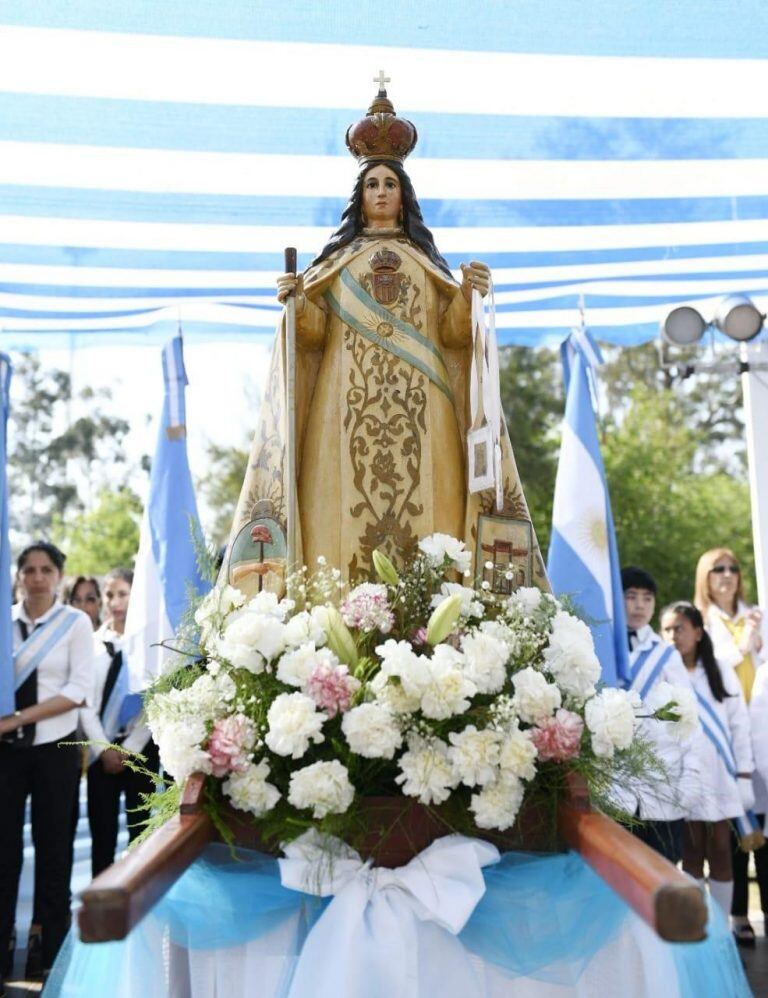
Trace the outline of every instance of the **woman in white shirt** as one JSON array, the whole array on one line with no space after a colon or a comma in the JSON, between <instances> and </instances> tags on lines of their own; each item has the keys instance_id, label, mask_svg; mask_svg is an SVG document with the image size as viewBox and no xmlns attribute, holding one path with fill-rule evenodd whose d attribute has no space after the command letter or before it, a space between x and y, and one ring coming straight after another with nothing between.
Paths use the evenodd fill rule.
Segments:
<instances>
[{"instance_id":1,"label":"woman in white shirt","mask_svg":"<svg viewBox=\"0 0 768 998\"><path fill-rule=\"evenodd\" d=\"M87 702L92 686L93 632L89 618L80 611L57 601L65 557L54 545L42 541L28 546L19 556L17 578L21 601L12 608L15 676L16 680L16 712L0 718L0 799L4 808L0 829L0 954L10 950L23 854L23 826L26 801L30 798L36 872L39 886L38 915L41 925L43 970L50 969L70 923L70 885L74 829L72 818L77 801L80 772L80 749L71 743L75 738L79 707Z\"/></svg>"},{"instance_id":2,"label":"woman in white shirt","mask_svg":"<svg viewBox=\"0 0 768 998\"><path fill-rule=\"evenodd\" d=\"M741 568L733 552L726 548L715 548L705 552L699 559L696 572L695 602L702 614L713 643L718 662L735 670L747 706L751 702L756 672L765 657L762 630L762 614L760 609L746 604ZM755 933L748 919L748 867L749 855L742 847L735 833L732 837L732 854L734 874L734 893L732 911L734 933L740 945L755 946ZM762 909L768 912L768 846L753 850ZM765 828L765 813L768 806L768 794L758 775L754 787L757 816L761 828Z\"/></svg>"},{"instance_id":3,"label":"woman in white shirt","mask_svg":"<svg viewBox=\"0 0 768 998\"><path fill-rule=\"evenodd\" d=\"M115 861L121 796L125 801L129 841L138 836L149 814L142 806L142 796L154 790L153 782L147 775L135 772L125 765L123 753L109 745L119 745L126 751L143 755L145 769L159 770L159 757L143 715L141 696L129 692L127 664L123 659L122 644L133 576L129 569L117 568L108 573L103 585L105 622L95 635L94 694L91 706L81 711L81 723L86 737L92 744L89 751L88 784L88 813L92 845L92 873L94 877Z\"/></svg>"},{"instance_id":4,"label":"woman in white shirt","mask_svg":"<svg viewBox=\"0 0 768 998\"><path fill-rule=\"evenodd\" d=\"M697 799L691 806L684 830L683 843L683 869L704 885L704 861L709 863L709 891L726 913L730 913L733 891L732 858L730 844L730 819L741 819L754 803L751 780L754 767L747 710L740 688L732 669L719 667L700 611L690 603L679 602L664 608L661 617L661 630L665 639L676 647L690 676L697 702L703 735L697 748L700 767Z\"/></svg>"}]
</instances>

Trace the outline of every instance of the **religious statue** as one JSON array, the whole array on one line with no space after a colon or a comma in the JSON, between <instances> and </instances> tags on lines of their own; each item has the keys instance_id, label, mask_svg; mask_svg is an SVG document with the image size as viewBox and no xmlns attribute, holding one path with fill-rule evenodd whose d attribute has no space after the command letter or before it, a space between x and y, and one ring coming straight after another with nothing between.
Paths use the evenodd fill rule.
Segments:
<instances>
[{"instance_id":1,"label":"religious statue","mask_svg":"<svg viewBox=\"0 0 768 998\"><path fill-rule=\"evenodd\" d=\"M419 538L437 532L463 539L475 554L473 578L490 580L493 590L507 593L521 585L548 585L503 418L499 413L498 487L469 492L467 440L470 429L470 383L474 345L470 303L473 289L486 296L490 286L489 267L476 261L463 266L460 285L434 243L402 163L418 141L414 124L397 116L380 75L378 93L364 118L349 128L345 142L361 168L337 231L302 276L288 273L278 279L278 300L295 295L296 357L286 356L284 321L278 329L267 389L235 520L228 562L229 581L249 592L283 587L285 574L287 506L285 409L287 366L295 364L295 407L298 526L295 561L312 566L321 555L351 582L371 574L373 550L381 549L397 562L412 552ZM475 472L482 475L491 456L478 450Z\"/></svg>"}]
</instances>

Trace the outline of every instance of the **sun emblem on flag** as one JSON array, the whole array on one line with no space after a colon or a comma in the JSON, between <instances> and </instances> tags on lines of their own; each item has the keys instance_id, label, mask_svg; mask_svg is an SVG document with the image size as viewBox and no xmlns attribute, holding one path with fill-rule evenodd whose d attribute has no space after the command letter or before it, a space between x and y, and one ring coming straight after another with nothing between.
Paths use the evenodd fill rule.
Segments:
<instances>
[{"instance_id":1,"label":"sun emblem on flag","mask_svg":"<svg viewBox=\"0 0 768 998\"><path fill-rule=\"evenodd\" d=\"M589 512L580 526L580 532L586 546L593 550L602 553L606 552L608 548L608 538L605 520L598 510L594 510Z\"/></svg>"}]
</instances>

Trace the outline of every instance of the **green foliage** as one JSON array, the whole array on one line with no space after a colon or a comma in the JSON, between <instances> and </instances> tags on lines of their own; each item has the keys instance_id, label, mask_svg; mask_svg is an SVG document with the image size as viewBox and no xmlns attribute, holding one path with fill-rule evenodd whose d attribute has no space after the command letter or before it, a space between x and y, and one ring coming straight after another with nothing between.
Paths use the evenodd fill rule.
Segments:
<instances>
[{"instance_id":1,"label":"green foliage","mask_svg":"<svg viewBox=\"0 0 768 998\"><path fill-rule=\"evenodd\" d=\"M548 349L532 349L524 347L508 347L500 351L501 398L518 469L542 552L546 558L551 527L552 503L559 448L559 432L564 406L561 369L558 351Z\"/></svg>"},{"instance_id":2,"label":"green foliage","mask_svg":"<svg viewBox=\"0 0 768 998\"><path fill-rule=\"evenodd\" d=\"M103 575L116 566L132 567L137 553L139 541L139 524L143 506L138 496L130 488L122 488L115 491L104 490L99 493L96 504L92 510L82 513L65 523L60 513L55 513L52 518L51 535L55 543L60 544L67 553L67 572L73 575Z\"/></svg>"},{"instance_id":3,"label":"green foliage","mask_svg":"<svg viewBox=\"0 0 768 998\"><path fill-rule=\"evenodd\" d=\"M713 460L705 470L696 470L700 462L701 431L689 421L687 403L671 390L636 387L621 422L611 419L606 426L602 446L622 564L635 564L653 573L659 586L659 606L673 599L689 599L693 596L695 565L702 551L720 545L734 548L742 562L747 580L753 572L753 558L749 490L747 484L730 476Z\"/></svg>"},{"instance_id":4,"label":"green foliage","mask_svg":"<svg viewBox=\"0 0 768 998\"><path fill-rule=\"evenodd\" d=\"M599 380L605 392L610 413L620 421L636 389L643 387L655 393L673 393L676 400L678 418L684 422L695 443L694 467L698 470L710 470L715 466L741 476L746 469L746 458L740 377L736 371L701 371L692 376L687 365L702 357L699 346L675 350L675 368L665 370L661 366L656 343L648 343L637 347L627 348L602 348L607 363L600 369Z\"/></svg>"},{"instance_id":5,"label":"green foliage","mask_svg":"<svg viewBox=\"0 0 768 998\"><path fill-rule=\"evenodd\" d=\"M211 442L206 447L207 473L197 481L197 489L206 506L212 511L212 519L208 526L207 534L219 545L226 543L233 521L237 502L244 479L249 457L249 445L233 446L224 446Z\"/></svg>"},{"instance_id":6,"label":"green foliage","mask_svg":"<svg viewBox=\"0 0 768 998\"><path fill-rule=\"evenodd\" d=\"M9 427L9 489L13 499L10 509L11 527L27 538L49 535L55 517L66 522L71 515L86 508L85 498L105 487L104 469L109 469L109 484L111 488L121 485L124 477L116 483L118 465L125 462L123 440L129 429L127 421L107 414L101 409L100 401L111 398L108 390L96 393L89 389L73 395L70 374L58 369L43 370L39 360L33 356L23 356L16 361L12 390L12 417ZM72 403L87 403L88 415L71 419Z\"/></svg>"}]
</instances>

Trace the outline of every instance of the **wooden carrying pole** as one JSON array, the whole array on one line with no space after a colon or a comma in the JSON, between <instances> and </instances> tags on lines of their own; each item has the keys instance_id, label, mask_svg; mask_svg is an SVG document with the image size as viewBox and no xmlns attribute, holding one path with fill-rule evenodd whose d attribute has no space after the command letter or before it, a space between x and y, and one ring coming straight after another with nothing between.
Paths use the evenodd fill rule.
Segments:
<instances>
[{"instance_id":1,"label":"wooden carrying pole","mask_svg":"<svg viewBox=\"0 0 768 998\"><path fill-rule=\"evenodd\" d=\"M290 293L285 302L285 354L286 422L286 449L287 505L286 574L295 570L297 559L296 543L297 529L296 519L297 511L296 488L296 338L295 293ZM297 250L289 246L284 252L285 273L295 275L297 266Z\"/></svg>"},{"instance_id":2,"label":"wooden carrying pole","mask_svg":"<svg viewBox=\"0 0 768 998\"><path fill-rule=\"evenodd\" d=\"M676 942L698 941L705 937L707 914L703 896L698 887L661 856L604 815L591 810L584 786L574 780L567 800L560 804L558 819L561 836L663 939ZM197 774L187 781L180 814L94 880L83 893L78 918L81 938L87 943L123 939L212 840L217 838L213 825L202 806L205 777ZM254 848L259 844L252 825L245 823L233 826L238 844Z\"/></svg>"}]
</instances>

